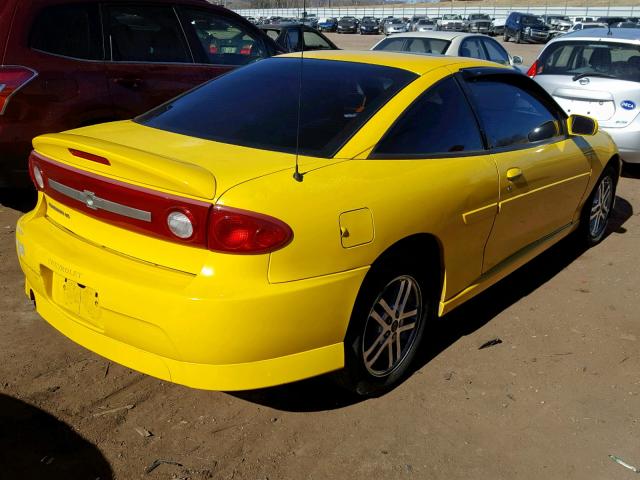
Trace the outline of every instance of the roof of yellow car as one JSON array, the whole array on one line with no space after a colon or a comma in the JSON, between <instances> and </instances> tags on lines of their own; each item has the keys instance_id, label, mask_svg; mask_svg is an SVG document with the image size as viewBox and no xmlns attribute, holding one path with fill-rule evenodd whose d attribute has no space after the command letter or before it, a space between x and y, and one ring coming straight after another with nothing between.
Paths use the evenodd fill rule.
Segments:
<instances>
[{"instance_id":1,"label":"roof of yellow car","mask_svg":"<svg viewBox=\"0 0 640 480\"><path fill-rule=\"evenodd\" d=\"M495 63L472 58L422 54L403 53L383 51L316 50L304 52L304 58L343 61L362 63L399 68L421 75L436 68L455 65L459 68L482 67L495 67L499 68L504 66ZM282 57L301 57L300 51L279 56Z\"/></svg>"}]
</instances>

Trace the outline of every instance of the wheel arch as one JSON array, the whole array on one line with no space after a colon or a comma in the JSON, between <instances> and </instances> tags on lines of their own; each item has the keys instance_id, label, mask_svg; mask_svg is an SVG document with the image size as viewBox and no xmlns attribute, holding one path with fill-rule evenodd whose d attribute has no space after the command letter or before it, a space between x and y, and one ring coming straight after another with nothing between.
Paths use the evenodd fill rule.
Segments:
<instances>
[{"instance_id":1,"label":"wheel arch","mask_svg":"<svg viewBox=\"0 0 640 480\"><path fill-rule=\"evenodd\" d=\"M368 278L384 268L384 266L399 259L415 259L417 263L423 266L424 270L433 282L437 290L434 297L439 301L441 296L444 280L445 270L443 248L441 241L438 237L430 233L416 233L403 238L395 242L386 249L373 261L369 270L360 288L360 292L366 284Z\"/></svg>"}]
</instances>

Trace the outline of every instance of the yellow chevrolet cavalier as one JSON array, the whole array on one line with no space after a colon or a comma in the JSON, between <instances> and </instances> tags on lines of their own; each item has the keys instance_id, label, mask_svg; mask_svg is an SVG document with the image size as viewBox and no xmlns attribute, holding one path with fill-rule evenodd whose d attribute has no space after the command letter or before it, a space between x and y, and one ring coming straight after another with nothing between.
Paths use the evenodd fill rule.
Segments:
<instances>
[{"instance_id":1,"label":"yellow chevrolet cavalier","mask_svg":"<svg viewBox=\"0 0 640 480\"><path fill-rule=\"evenodd\" d=\"M612 209L620 163L614 142L589 117L567 116L544 90L525 76L492 63L452 57L431 57L393 53L330 51L268 59L216 79L136 119L36 137L30 162L31 176L40 193L36 208L21 218L16 231L17 251L26 279L25 288L41 316L70 339L107 358L159 378L197 388L222 390L259 389L337 370L344 384L360 394L379 394L401 381L433 321L493 284L572 232L588 244L600 242Z\"/></svg>"}]
</instances>

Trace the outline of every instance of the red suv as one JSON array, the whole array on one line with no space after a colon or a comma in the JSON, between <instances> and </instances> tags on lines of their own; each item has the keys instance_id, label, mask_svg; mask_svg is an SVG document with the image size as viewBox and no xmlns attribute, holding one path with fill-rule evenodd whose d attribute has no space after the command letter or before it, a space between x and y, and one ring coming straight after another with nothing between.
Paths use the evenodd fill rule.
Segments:
<instances>
[{"instance_id":1,"label":"red suv","mask_svg":"<svg viewBox=\"0 0 640 480\"><path fill-rule=\"evenodd\" d=\"M281 52L275 42L248 21L225 8L214 6L203 0L30 0L0 0L0 186L20 186L28 182L27 159L33 137L46 132L59 131L99 122L129 118L140 114L190 88L239 66Z\"/></svg>"}]
</instances>

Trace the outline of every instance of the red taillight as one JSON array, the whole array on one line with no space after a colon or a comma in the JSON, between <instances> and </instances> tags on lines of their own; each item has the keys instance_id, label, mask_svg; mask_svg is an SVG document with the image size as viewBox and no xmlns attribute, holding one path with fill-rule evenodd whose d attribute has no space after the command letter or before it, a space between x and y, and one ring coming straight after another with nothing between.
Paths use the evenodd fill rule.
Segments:
<instances>
[{"instance_id":1,"label":"red taillight","mask_svg":"<svg viewBox=\"0 0 640 480\"><path fill-rule=\"evenodd\" d=\"M240 54L245 55L251 55L252 49L253 44L246 44L248 45L244 45L240 51Z\"/></svg>"},{"instance_id":2,"label":"red taillight","mask_svg":"<svg viewBox=\"0 0 640 480\"><path fill-rule=\"evenodd\" d=\"M91 216L122 228L174 242L225 253L256 254L272 252L287 245L293 237L293 232L287 224L270 216L224 206L214 206L209 203L176 196L113 180L57 163L32 151L29 161L29 168L32 180L37 189L45 192L48 197Z\"/></svg>"},{"instance_id":3,"label":"red taillight","mask_svg":"<svg viewBox=\"0 0 640 480\"><path fill-rule=\"evenodd\" d=\"M212 54L216 54L218 53L218 49L216 45L210 45L209 48L209 53Z\"/></svg>"},{"instance_id":4,"label":"red taillight","mask_svg":"<svg viewBox=\"0 0 640 480\"><path fill-rule=\"evenodd\" d=\"M0 115L4 114L4 112L11 97L13 95L30 81L38 75L35 71L25 67L17 66L0 66Z\"/></svg>"},{"instance_id":5,"label":"red taillight","mask_svg":"<svg viewBox=\"0 0 640 480\"><path fill-rule=\"evenodd\" d=\"M531 78L535 77L541 71L538 71L538 66L539 64L538 60L536 60L527 71L527 76L529 76Z\"/></svg>"},{"instance_id":6,"label":"red taillight","mask_svg":"<svg viewBox=\"0 0 640 480\"><path fill-rule=\"evenodd\" d=\"M208 248L215 251L250 254L267 253L282 248L290 242L293 236L293 232L289 226L280 220L261 214L232 208L224 206L216 206L211 210L209 222Z\"/></svg>"}]
</instances>

